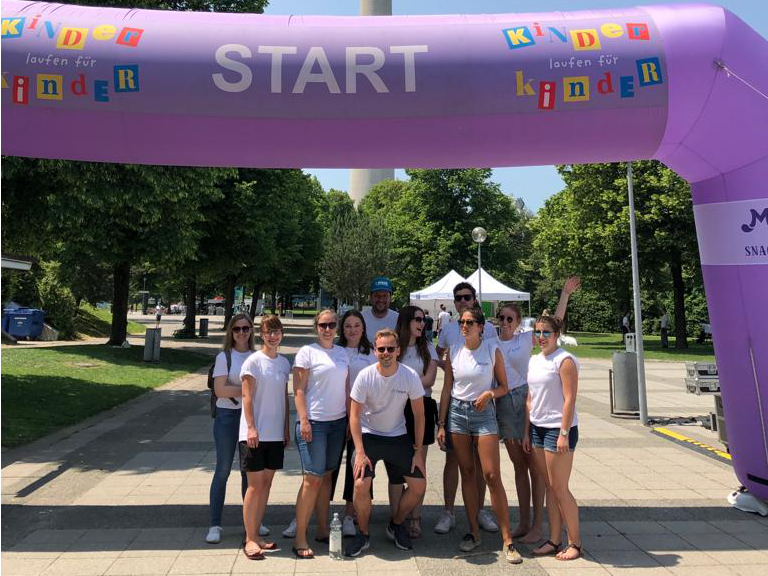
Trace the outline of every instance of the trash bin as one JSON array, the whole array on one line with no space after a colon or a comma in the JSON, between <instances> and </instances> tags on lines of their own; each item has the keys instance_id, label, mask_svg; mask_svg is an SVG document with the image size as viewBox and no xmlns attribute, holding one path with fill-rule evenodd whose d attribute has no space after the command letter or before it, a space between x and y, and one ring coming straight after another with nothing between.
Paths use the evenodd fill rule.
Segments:
<instances>
[{"instance_id":1,"label":"trash bin","mask_svg":"<svg viewBox=\"0 0 768 576\"><path fill-rule=\"evenodd\" d=\"M147 328L145 336L144 359L145 362L159 362L160 358L161 328Z\"/></svg>"},{"instance_id":2,"label":"trash bin","mask_svg":"<svg viewBox=\"0 0 768 576\"><path fill-rule=\"evenodd\" d=\"M612 361L613 369L613 410L617 412L639 412L639 396L637 376L637 354L633 352L626 352L618 351L613 353Z\"/></svg>"},{"instance_id":3,"label":"trash bin","mask_svg":"<svg viewBox=\"0 0 768 576\"><path fill-rule=\"evenodd\" d=\"M199 337L207 337L208 335L209 319L205 318L200 318L199 325Z\"/></svg>"},{"instance_id":4,"label":"trash bin","mask_svg":"<svg viewBox=\"0 0 768 576\"><path fill-rule=\"evenodd\" d=\"M26 338L31 339L38 338L41 334L43 329L45 313L41 309L23 308L9 309L4 310L6 318L4 323L4 327L8 333L16 338Z\"/></svg>"}]
</instances>

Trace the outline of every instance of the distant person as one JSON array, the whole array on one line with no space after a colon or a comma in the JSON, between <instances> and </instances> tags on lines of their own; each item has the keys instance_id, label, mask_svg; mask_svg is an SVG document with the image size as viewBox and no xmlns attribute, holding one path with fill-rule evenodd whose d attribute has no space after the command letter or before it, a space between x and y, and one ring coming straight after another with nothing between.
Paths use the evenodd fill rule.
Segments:
<instances>
[{"instance_id":1,"label":"distant person","mask_svg":"<svg viewBox=\"0 0 768 576\"><path fill-rule=\"evenodd\" d=\"M156 328L159 328L160 326L161 319L162 315L162 307L160 303L158 303L155 308Z\"/></svg>"},{"instance_id":2,"label":"distant person","mask_svg":"<svg viewBox=\"0 0 768 576\"><path fill-rule=\"evenodd\" d=\"M662 348L668 348L669 343L668 340L668 336L669 318L665 310L660 319L660 324L661 344Z\"/></svg>"},{"instance_id":3,"label":"distant person","mask_svg":"<svg viewBox=\"0 0 768 576\"><path fill-rule=\"evenodd\" d=\"M707 338L711 339L712 335L711 325L708 323L700 323L700 332L697 338L697 344L704 344Z\"/></svg>"},{"instance_id":4,"label":"distant person","mask_svg":"<svg viewBox=\"0 0 768 576\"><path fill-rule=\"evenodd\" d=\"M365 322L366 328L366 334L370 342L373 342L375 335L379 330L387 329L394 330L397 322L398 312L390 308L393 290L392 282L386 277L380 276L373 279L370 285L370 301L371 309L362 311Z\"/></svg>"},{"instance_id":5,"label":"distant person","mask_svg":"<svg viewBox=\"0 0 768 576\"><path fill-rule=\"evenodd\" d=\"M428 341L432 343L434 335L433 326L434 328L434 320L429 314L429 310L424 310L424 334Z\"/></svg>"},{"instance_id":6,"label":"distant person","mask_svg":"<svg viewBox=\"0 0 768 576\"><path fill-rule=\"evenodd\" d=\"M440 311L438 315L438 321L437 325L438 339L440 334L447 326L451 320L451 315L446 309L445 304L440 304Z\"/></svg>"},{"instance_id":7,"label":"distant person","mask_svg":"<svg viewBox=\"0 0 768 576\"><path fill-rule=\"evenodd\" d=\"M621 325L620 325L622 333L622 339L624 342L626 336L630 331L630 321L629 312L627 311L623 316L621 320Z\"/></svg>"}]
</instances>

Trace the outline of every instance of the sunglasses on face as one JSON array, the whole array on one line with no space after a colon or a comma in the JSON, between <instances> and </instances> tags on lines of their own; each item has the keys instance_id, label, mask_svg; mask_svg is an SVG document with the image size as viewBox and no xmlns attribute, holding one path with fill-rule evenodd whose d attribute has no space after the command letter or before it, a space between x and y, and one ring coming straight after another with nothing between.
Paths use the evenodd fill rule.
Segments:
<instances>
[{"instance_id":1,"label":"sunglasses on face","mask_svg":"<svg viewBox=\"0 0 768 576\"><path fill-rule=\"evenodd\" d=\"M534 332L535 336L539 338L545 338L545 339L550 337L555 333L551 331L545 331L537 330L535 331Z\"/></svg>"},{"instance_id":2,"label":"sunglasses on face","mask_svg":"<svg viewBox=\"0 0 768 576\"><path fill-rule=\"evenodd\" d=\"M247 326L235 326L232 328L232 332L235 333L239 333L242 331L243 335L244 334L250 333L251 327L246 325Z\"/></svg>"},{"instance_id":3,"label":"sunglasses on face","mask_svg":"<svg viewBox=\"0 0 768 576\"><path fill-rule=\"evenodd\" d=\"M415 317L411 320L419 324L424 323L424 321L425 321L423 317Z\"/></svg>"},{"instance_id":4,"label":"sunglasses on face","mask_svg":"<svg viewBox=\"0 0 768 576\"><path fill-rule=\"evenodd\" d=\"M454 300L455 302L459 302L463 300L468 302L474 300L474 296L470 294L462 294L458 295L455 295Z\"/></svg>"},{"instance_id":5,"label":"sunglasses on face","mask_svg":"<svg viewBox=\"0 0 768 576\"><path fill-rule=\"evenodd\" d=\"M497 319L501 322L507 322L512 323L516 320L514 316L506 316L502 314L498 314L500 315L497 315Z\"/></svg>"},{"instance_id":6,"label":"sunglasses on face","mask_svg":"<svg viewBox=\"0 0 768 576\"><path fill-rule=\"evenodd\" d=\"M332 330L337 328L337 322L320 322L322 323L318 323L319 328L324 330L328 330L328 329Z\"/></svg>"},{"instance_id":7,"label":"sunglasses on face","mask_svg":"<svg viewBox=\"0 0 768 576\"><path fill-rule=\"evenodd\" d=\"M381 346L376 348L376 350L380 353L386 353L384 352L390 353L394 353L397 347L393 346Z\"/></svg>"},{"instance_id":8,"label":"sunglasses on face","mask_svg":"<svg viewBox=\"0 0 768 576\"><path fill-rule=\"evenodd\" d=\"M470 327L478 323L474 320L459 320L458 323L461 326L465 326Z\"/></svg>"}]
</instances>

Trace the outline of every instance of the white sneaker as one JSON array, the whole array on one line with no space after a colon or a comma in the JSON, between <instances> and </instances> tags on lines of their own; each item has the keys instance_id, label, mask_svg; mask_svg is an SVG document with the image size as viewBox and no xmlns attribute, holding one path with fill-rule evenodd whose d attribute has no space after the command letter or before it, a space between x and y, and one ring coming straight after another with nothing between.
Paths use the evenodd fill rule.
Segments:
<instances>
[{"instance_id":1,"label":"white sneaker","mask_svg":"<svg viewBox=\"0 0 768 576\"><path fill-rule=\"evenodd\" d=\"M439 534L447 534L451 529L455 527L456 521L454 513L448 510L444 510L438 520L434 528L434 531Z\"/></svg>"},{"instance_id":2,"label":"white sneaker","mask_svg":"<svg viewBox=\"0 0 768 576\"><path fill-rule=\"evenodd\" d=\"M206 542L210 544L217 544L221 542L222 528L219 526L211 526L206 537Z\"/></svg>"},{"instance_id":3,"label":"white sneaker","mask_svg":"<svg viewBox=\"0 0 768 576\"><path fill-rule=\"evenodd\" d=\"M459 549L464 552L470 552L472 551L481 545L480 539L475 539L472 534L466 534L459 545Z\"/></svg>"},{"instance_id":4,"label":"white sneaker","mask_svg":"<svg viewBox=\"0 0 768 576\"><path fill-rule=\"evenodd\" d=\"M262 524L259 529L259 536L264 537L268 536L271 534L271 530L266 526Z\"/></svg>"},{"instance_id":5,"label":"white sneaker","mask_svg":"<svg viewBox=\"0 0 768 576\"><path fill-rule=\"evenodd\" d=\"M297 523L295 517L291 522L287 528L282 531L282 536L286 538L295 538L297 531Z\"/></svg>"},{"instance_id":6,"label":"white sneaker","mask_svg":"<svg viewBox=\"0 0 768 576\"><path fill-rule=\"evenodd\" d=\"M343 537L348 537L355 536L357 532L354 520L351 516L345 516L343 522L342 531Z\"/></svg>"},{"instance_id":7,"label":"white sneaker","mask_svg":"<svg viewBox=\"0 0 768 576\"><path fill-rule=\"evenodd\" d=\"M478 516L477 518L479 526L482 530L493 533L498 532L499 528L492 513L486 509L482 509L478 512Z\"/></svg>"}]
</instances>

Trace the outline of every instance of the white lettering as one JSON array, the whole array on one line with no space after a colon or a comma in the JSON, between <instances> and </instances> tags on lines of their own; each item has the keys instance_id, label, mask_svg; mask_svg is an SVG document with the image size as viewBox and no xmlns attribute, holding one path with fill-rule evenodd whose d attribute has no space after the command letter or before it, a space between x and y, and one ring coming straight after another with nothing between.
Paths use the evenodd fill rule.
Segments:
<instances>
[{"instance_id":1,"label":"white lettering","mask_svg":"<svg viewBox=\"0 0 768 576\"><path fill-rule=\"evenodd\" d=\"M337 94L341 93L339 86L333 73L329 62L323 47L311 47L308 52L293 89L293 93L303 94L307 83L325 83L330 93ZM319 64L321 72L317 73L312 72L315 63Z\"/></svg>"},{"instance_id":2,"label":"white lettering","mask_svg":"<svg viewBox=\"0 0 768 576\"><path fill-rule=\"evenodd\" d=\"M346 47L346 93L353 94L357 92L357 87L356 80L358 74L363 74L375 89L377 93L387 93L389 91L384 82L376 72L384 65L385 59L384 53L381 49L374 47ZM367 55L373 57L373 61L367 64L361 64L357 63L357 55Z\"/></svg>"},{"instance_id":3,"label":"white lettering","mask_svg":"<svg viewBox=\"0 0 768 576\"><path fill-rule=\"evenodd\" d=\"M257 51L261 54L271 54L271 93L282 93L282 67L283 55L292 55L297 53L297 46L259 46Z\"/></svg>"},{"instance_id":4,"label":"white lettering","mask_svg":"<svg viewBox=\"0 0 768 576\"><path fill-rule=\"evenodd\" d=\"M236 82L231 82L225 79L223 74L217 73L212 75L213 81L218 88L226 92L242 92L249 88L252 83L252 73L249 67L242 63L227 57L227 53L231 52L235 52L244 58L251 58L252 54L249 48L240 44L228 44L220 47L216 50L215 57L217 64L229 71L235 72L240 74L240 79Z\"/></svg>"},{"instance_id":5,"label":"white lettering","mask_svg":"<svg viewBox=\"0 0 768 576\"><path fill-rule=\"evenodd\" d=\"M415 53L428 53L428 45L405 45L403 46L390 46L390 53L397 54L404 54L405 92L416 92Z\"/></svg>"}]
</instances>

